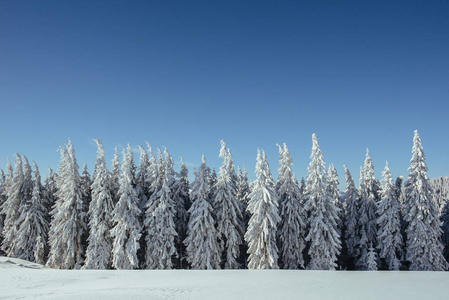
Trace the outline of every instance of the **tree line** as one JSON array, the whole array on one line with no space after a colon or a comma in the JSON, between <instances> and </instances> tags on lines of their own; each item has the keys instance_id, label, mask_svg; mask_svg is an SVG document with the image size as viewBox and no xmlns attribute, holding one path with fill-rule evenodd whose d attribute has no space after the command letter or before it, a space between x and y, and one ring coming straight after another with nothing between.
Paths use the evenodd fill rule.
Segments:
<instances>
[{"instance_id":1,"label":"tree line","mask_svg":"<svg viewBox=\"0 0 449 300\"><path fill-rule=\"evenodd\" d=\"M312 147L307 177L299 182L292 170L293 160L286 144L279 145L279 177L274 181L264 150L258 150L256 168L256 180L249 182L246 171L235 167L231 151L222 140L219 155L223 161L218 173L208 167L204 155L200 167L194 171L195 179L189 184L187 167L182 158L180 172L174 171L174 160L166 148L155 153L147 142L147 150L140 145L140 160L137 166L130 146L122 151L121 158L116 148L111 171L107 167L104 148L100 140L95 140L98 148L95 168L91 177L86 166L80 174L73 146L70 142L59 149L61 159L57 174L50 169L47 177L42 183L38 166L30 164L26 156L15 154L14 168L8 159L6 174L0 169L0 215L1 249L5 255L45 264L49 267L63 269L259 269L362 270L428 270L439 271L448 270L449 206L434 199L432 187L427 176L426 159L419 134L415 131L408 178L403 184L401 176L394 180L387 162L380 181L374 177L373 162L367 149L364 165L360 170L360 182L358 188L349 170L345 165L346 190L342 193L338 190L339 178L334 165L326 166L316 135L312 135Z\"/></svg>"}]
</instances>

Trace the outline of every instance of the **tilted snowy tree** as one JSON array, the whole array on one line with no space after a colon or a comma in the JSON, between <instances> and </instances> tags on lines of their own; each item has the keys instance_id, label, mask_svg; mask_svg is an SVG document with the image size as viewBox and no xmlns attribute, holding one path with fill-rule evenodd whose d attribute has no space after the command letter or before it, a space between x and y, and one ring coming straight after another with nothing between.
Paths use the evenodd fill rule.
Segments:
<instances>
[{"instance_id":1,"label":"tilted snowy tree","mask_svg":"<svg viewBox=\"0 0 449 300\"><path fill-rule=\"evenodd\" d=\"M24 197L24 175L22 165L22 157L17 153L13 155L16 157L14 169L14 175L10 186L8 190L8 196L1 208L1 212L5 217L4 222L3 233L2 250L10 257L15 257L18 255L15 243L18 229L18 225L19 210Z\"/></svg>"},{"instance_id":2,"label":"tilted snowy tree","mask_svg":"<svg viewBox=\"0 0 449 300\"><path fill-rule=\"evenodd\" d=\"M32 193L32 198L28 200L20 209L20 215L18 221L19 227L16 238L16 246L18 250L18 258L34 262L41 264L45 264L45 255L47 251L47 246L46 242L48 234L49 228L48 220L46 219L47 211L42 198L42 192L41 177L36 163L34 163L34 185Z\"/></svg>"},{"instance_id":3,"label":"tilted snowy tree","mask_svg":"<svg viewBox=\"0 0 449 300\"><path fill-rule=\"evenodd\" d=\"M111 235L112 223L112 214L114 206L111 190L113 186L111 173L108 171L105 159L105 153L101 140L95 139L98 149L96 166L92 186L92 200L90 204L88 213L89 217L89 229L88 246L86 252L86 260L83 269L107 269L111 267L112 257L112 239Z\"/></svg>"},{"instance_id":4,"label":"tilted snowy tree","mask_svg":"<svg viewBox=\"0 0 449 300\"><path fill-rule=\"evenodd\" d=\"M171 188L173 196L173 200L175 205L175 218L174 220L176 228L177 235L176 240L176 245L178 256L175 262L175 267L182 269L185 264L185 247L183 242L186 237L187 231L188 218L188 214L186 208L188 206L190 206L189 193L188 170L182 157L181 158L181 169L180 173L175 175L179 178L174 181Z\"/></svg>"},{"instance_id":5,"label":"tilted snowy tree","mask_svg":"<svg viewBox=\"0 0 449 300\"><path fill-rule=\"evenodd\" d=\"M252 214L244 237L248 245L249 260L248 265L248 269L277 269L278 251L276 243L277 226L280 221L278 210L278 196L275 190L275 183L272 177L264 150L258 152L256 167L256 173L257 177L250 195L250 199L247 210Z\"/></svg>"},{"instance_id":6,"label":"tilted snowy tree","mask_svg":"<svg viewBox=\"0 0 449 300\"><path fill-rule=\"evenodd\" d=\"M356 264L358 269L366 269L367 256L369 251L369 245L373 245L375 249L377 246L377 202L380 200L377 192L377 184L374 175L374 169L372 160L369 154L369 150L367 149L365 162L363 170L361 173L360 185L359 214L359 228L360 232L359 249L359 258Z\"/></svg>"},{"instance_id":7,"label":"tilted snowy tree","mask_svg":"<svg viewBox=\"0 0 449 300\"><path fill-rule=\"evenodd\" d=\"M139 262L137 256L137 252L140 246L139 241L141 234L142 227L139 221L139 217L141 213L139 206L139 201L133 182L133 169L132 171L133 154L129 146L127 154L123 149L123 159L119 193L120 197L113 211L111 237L113 238L112 261L112 266L116 269L134 269L139 267Z\"/></svg>"},{"instance_id":8,"label":"tilted snowy tree","mask_svg":"<svg viewBox=\"0 0 449 300\"><path fill-rule=\"evenodd\" d=\"M146 232L146 260L145 267L148 269L173 269L172 257L177 257L177 251L175 245L175 240L177 236L175 222L175 205L171 188L174 180L173 160L166 148L165 150L165 156L164 175L162 179L162 187L156 193L155 197L147 204L144 223Z\"/></svg>"},{"instance_id":9,"label":"tilted snowy tree","mask_svg":"<svg viewBox=\"0 0 449 300\"><path fill-rule=\"evenodd\" d=\"M378 225L378 234L377 232L378 248L380 251L379 256L385 260L389 270L399 270L401 266L402 249L403 245L401 230L400 203L396 193L394 184L393 183L393 179L387 162L384 170L382 174L382 181L381 200L378 205L377 214L379 217L377 221Z\"/></svg>"},{"instance_id":10,"label":"tilted snowy tree","mask_svg":"<svg viewBox=\"0 0 449 300\"><path fill-rule=\"evenodd\" d=\"M120 197L119 193L120 185L120 177L121 167L118 149L116 147L115 150L114 156L112 161L111 182L112 180L111 194L113 201L115 205L118 201Z\"/></svg>"},{"instance_id":11,"label":"tilted snowy tree","mask_svg":"<svg viewBox=\"0 0 449 300\"><path fill-rule=\"evenodd\" d=\"M303 195L300 190L290 165L294 164L286 144L284 142L283 147L279 145L280 158L279 162L281 166L279 169L279 177L277 181L277 193L279 197L280 209L280 215L281 221L278 226L279 230L280 252L280 259L284 269L295 269L304 268L304 264L303 251L306 245L305 240L307 216L301 204Z\"/></svg>"},{"instance_id":12,"label":"tilted snowy tree","mask_svg":"<svg viewBox=\"0 0 449 300\"><path fill-rule=\"evenodd\" d=\"M221 265L226 269L237 269L241 266L238 262L240 254L240 247L243 243L243 228L242 230L243 220L239 203L237 200L237 178L235 172L235 167L231 153L227 147L224 140L222 139L220 153L219 157L223 158L223 163L220 168L219 175L217 179L213 205L216 219L218 236L220 244L220 248L222 259Z\"/></svg>"},{"instance_id":13,"label":"tilted snowy tree","mask_svg":"<svg viewBox=\"0 0 449 300\"><path fill-rule=\"evenodd\" d=\"M187 236L184 242L186 247L187 259L192 269L220 269L220 254L217 233L215 226L215 221L213 217L213 209L209 201L210 189L209 183L210 169L207 167L205 158L203 154L202 163L199 169L195 173L195 179L192 184L191 196L192 204L188 212L189 218Z\"/></svg>"},{"instance_id":14,"label":"tilted snowy tree","mask_svg":"<svg viewBox=\"0 0 449 300\"><path fill-rule=\"evenodd\" d=\"M406 258L410 263L410 270L423 270L436 271L447 270L448 264L443 255L443 251L444 247L441 241L441 236L442 232L438 216L438 210L432 198L432 190L427 175L426 157L424 153L420 138L417 129L414 133L412 156L408 179L405 184L406 204L409 213L405 215L405 219L407 226Z\"/></svg>"},{"instance_id":15,"label":"tilted snowy tree","mask_svg":"<svg viewBox=\"0 0 449 300\"><path fill-rule=\"evenodd\" d=\"M65 146L68 148L60 147L61 159L59 170L57 198L51 214L52 218L50 225L49 238L50 254L46 265L53 268L66 269L79 269L83 263L84 249L82 243L82 237L88 229L85 223L85 216L83 198L83 192L81 186L81 182L78 165L76 161L74 148L69 139L69 143Z\"/></svg>"},{"instance_id":16,"label":"tilted snowy tree","mask_svg":"<svg viewBox=\"0 0 449 300\"><path fill-rule=\"evenodd\" d=\"M309 231L306 240L310 245L308 252L310 259L307 269L314 270L334 270L337 266L337 257L340 253L341 247L340 235L338 229L340 209L334 203L332 197L328 193L326 186L328 181L326 175L325 162L315 134L312 135L313 144L310 157L311 161L308 168L308 175L306 184L307 198L305 205L305 209L309 214Z\"/></svg>"},{"instance_id":17,"label":"tilted snowy tree","mask_svg":"<svg viewBox=\"0 0 449 300\"><path fill-rule=\"evenodd\" d=\"M358 202L359 198L359 193L355 186L353 178L349 170L344 164L347 187L345 191L346 196L345 203L346 216L345 223L346 230L345 233L345 240L348 253L350 257L356 257L359 255L359 251L358 247L360 238L359 233L358 221L359 217L359 206Z\"/></svg>"}]
</instances>

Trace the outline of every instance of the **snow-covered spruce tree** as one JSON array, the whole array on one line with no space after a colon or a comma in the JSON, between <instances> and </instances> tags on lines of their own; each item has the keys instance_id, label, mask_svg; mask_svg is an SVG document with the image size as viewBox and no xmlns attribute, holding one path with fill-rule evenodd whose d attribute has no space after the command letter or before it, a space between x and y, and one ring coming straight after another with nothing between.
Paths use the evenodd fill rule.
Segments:
<instances>
[{"instance_id":1,"label":"snow-covered spruce tree","mask_svg":"<svg viewBox=\"0 0 449 300\"><path fill-rule=\"evenodd\" d=\"M115 150L114 156L112 161L111 182L112 180L111 194L113 201L115 205L118 201L120 197L119 193L120 185L120 176L121 168L119 154L117 147Z\"/></svg>"},{"instance_id":2,"label":"snow-covered spruce tree","mask_svg":"<svg viewBox=\"0 0 449 300\"><path fill-rule=\"evenodd\" d=\"M80 179L80 183L82 192L83 210L83 214L85 218L84 222L87 224L89 223L88 216L88 212L91 200L92 200L92 178L89 172L87 165L84 163L83 167L83 171L81 176ZM82 243L83 249L87 249L87 242L89 231L90 230L87 230L83 233L82 238ZM96 169L95 171L94 169L94 175L95 173Z\"/></svg>"},{"instance_id":3,"label":"snow-covered spruce tree","mask_svg":"<svg viewBox=\"0 0 449 300\"><path fill-rule=\"evenodd\" d=\"M138 268L139 264L137 256L137 252L140 246L139 241L142 227L139 221L139 215L142 213L138 206L139 202L136 191L133 185L133 169L132 171L133 154L129 146L127 154L123 149L123 159L119 193L119 200L116 204L112 214L113 227L111 231L111 237L113 238L112 259L112 266L116 269L133 269Z\"/></svg>"},{"instance_id":4,"label":"snow-covered spruce tree","mask_svg":"<svg viewBox=\"0 0 449 300\"><path fill-rule=\"evenodd\" d=\"M183 242L186 238L188 221L188 214L186 208L189 204L189 184L187 176L188 176L188 170L182 157L181 158L181 169L180 173L175 175L179 178L173 182L171 189L173 197L173 201L175 205L175 218L174 220L176 228L177 235L176 240L176 245L178 256L175 260L175 268L182 269L186 265L185 256L185 247Z\"/></svg>"},{"instance_id":5,"label":"snow-covered spruce tree","mask_svg":"<svg viewBox=\"0 0 449 300\"><path fill-rule=\"evenodd\" d=\"M444 247L443 255L449 263L449 202L448 202L443 209L440 219L441 223L442 221L442 225L441 227L443 232L442 236L442 240Z\"/></svg>"},{"instance_id":6,"label":"snow-covered spruce tree","mask_svg":"<svg viewBox=\"0 0 449 300\"><path fill-rule=\"evenodd\" d=\"M339 217L340 223L339 221L338 227L340 234L340 236L342 236L344 217L345 217L344 212L343 204L340 199L340 192L338 188L339 183L338 178L338 174L336 169L334 165L330 164L328 172L328 177L327 190L328 194L331 198L333 203L339 208Z\"/></svg>"},{"instance_id":7,"label":"snow-covered spruce tree","mask_svg":"<svg viewBox=\"0 0 449 300\"><path fill-rule=\"evenodd\" d=\"M309 231L306 240L310 245L308 252L310 259L307 269L314 270L334 270L337 266L337 257L340 253L341 247L340 235L338 230L339 218L339 208L334 203L326 188L327 183L325 163L323 159L323 155L319 146L317 138L315 134L312 135L313 144L310 157L311 161L308 168L308 174L306 186L307 192L307 200L305 204L306 211L309 212Z\"/></svg>"},{"instance_id":8,"label":"snow-covered spruce tree","mask_svg":"<svg viewBox=\"0 0 449 300\"><path fill-rule=\"evenodd\" d=\"M248 205L250 191L248 179L246 168L244 168L243 173L239 166L238 170L238 174L237 193L236 197L239 202L240 204L241 202L241 210L245 226L245 228L247 227L250 216L250 214L246 209Z\"/></svg>"},{"instance_id":9,"label":"snow-covered spruce tree","mask_svg":"<svg viewBox=\"0 0 449 300\"><path fill-rule=\"evenodd\" d=\"M30 164L26 156L22 154L23 168L24 180L23 191L24 195L20 206L24 206L27 202L31 201L32 196L34 183L32 176L32 169Z\"/></svg>"},{"instance_id":10,"label":"snow-covered spruce tree","mask_svg":"<svg viewBox=\"0 0 449 300\"><path fill-rule=\"evenodd\" d=\"M377 203L379 200L376 181L374 175L374 169L372 160L369 154L369 150L367 149L365 162L363 170L361 173L360 185L359 214L359 228L360 232L359 249L359 257L356 263L357 268L363 270L367 268L366 261L367 263L367 257L369 250L369 245L373 245L375 249L377 246Z\"/></svg>"},{"instance_id":11,"label":"snow-covered spruce tree","mask_svg":"<svg viewBox=\"0 0 449 300\"><path fill-rule=\"evenodd\" d=\"M237 177L238 178L237 183L237 193L236 198L240 205L243 219L243 224L242 226L245 233L248 226L250 216L251 216L247 208L249 201L249 196L250 192L248 178L246 168L242 171L239 166ZM247 268L248 254L247 255L248 247L246 241L241 245L239 262L243 268Z\"/></svg>"},{"instance_id":12,"label":"snow-covered spruce tree","mask_svg":"<svg viewBox=\"0 0 449 300\"><path fill-rule=\"evenodd\" d=\"M220 249L222 260L221 264L224 269L237 269L241 266L238 262L240 254L240 247L243 242L243 228L242 230L243 220L239 203L237 200L237 177L235 173L235 167L231 153L227 147L224 140L222 140L220 153L219 157L223 158L223 163L220 169L216 184L216 188L213 202L213 206L216 218L218 236L220 244Z\"/></svg>"},{"instance_id":13,"label":"snow-covered spruce tree","mask_svg":"<svg viewBox=\"0 0 449 300\"><path fill-rule=\"evenodd\" d=\"M359 217L359 206L358 202L359 198L359 193L355 186L353 178L349 170L344 164L347 187L345 191L346 196L345 205L346 214L345 225L346 229L345 234L345 240L347 249L349 256L353 258L359 256L358 248L360 236L359 235L358 221Z\"/></svg>"},{"instance_id":14,"label":"snow-covered spruce tree","mask_svg":"<svg viewBox=\"0 0 449 300\"><path fill-rule=\"evenodd\" d=\"M304 268L304 264L303 251L305 247L306 222L307 217L301 204L302 200L302 195L291 168L293 161L286 144L284 142L283 147L279 145L280 159L279 177L277 181L277 193L279 197L280 209L280 216L281 220L278 227L278 231L280 244L280 260L284 269L295 269Z\"/></svg>"},{"instance_id":15,"label":"snow-covered spruce tree","mask_svg":"<svg viewBox=\"0 0 449 300\"><path fill-rule=\"evenodd\" d=\"M412 156L408 179L405 184L406 202L408 213L405 217L407 224L407 229L406 258L410 265L410 270L423 270L436 271L447 270L448 264L443 255L443 251L444 247L441 241L441 236L442 232L438 216L438 210L432 198L432 190L428 181L426 159L418 132L416 129L414 133Z\"/></svg>"},{"instance_id":16,"label":"snow-covered spruce tree","mask_svg":"<svg viewBox=\"0 0 449 300\"><path fill-rule=\"evenodd\" d=\"M85 223L85 213L83 208L84 204L82 199L83 195L78 165L76 161L74 148L70 140L66 148L60 146L61 160L59 170L57 200L51 212L52 220L50 224L49 238L50 254L46 265L53 268L66 269L79 269L83 263L84 249L82 243L82 237L87 230L87 226Z\"/></svg>"},{"instance_id":17,"label":"snow-covered spruce tree","mask_svg":"<svg viewBox=\"0 0 449 300\"><path fill-rule=\"evenodd\" d=\"M400 204L393 183L393 179L387 162L384 170L382 174L382 184L383 182L381 193L382 195L381 200L378 205L377 213L379 217L377 221L378 225L378 234L377 232L378 248L380 251L379 256L384 259L389 270L399 270L401 266L400 260L402 255L402 250L403 244L401 232Z\"/></svg>"},{"instance_id":18,"label":"snow-covered spruce tree","mask_svg":"<svg viewBox=\"0 0 449 300\"><path fill-rule=\"evenodd\" d=\"M199 169L195 173L195 179L192 185L191 195L192 204L188 212L189 214L187 237L184 241L186 247L187 259L192 269L220 269L220 256L219 247L213 214L213 209L209 201L210 189L209 183L210 169L207 167L205 158L203 154L202 163Z\"/></svg>"},{"instance_id":19,"label":"snow-covered spruce tree","mask_svg":"<svg viewBox=\"0 0 449 300\"><path fill-rule=\"evenodd\" d=\"M48 174L44 182L43 197L43 203L46 208L47 213L46 214L46 218L49 224L51 220L51 216L50 213L54 204L55 204L57 198L56 193L57 195L57 182L58 174L54 173L52 169L48 167Z\"/></svg>"},{"instance_id":20,"label":"snow-covered spruce tree","mask_svg":"<svg viewBox=\"0 0 449 300\"><path fill-rule=\"evenodd\" d=\"M377 271L378 269L377 264L378 266L377 259L377 253L375 249L371 244L368 250L367 261L366 263L367 267L367 269L365 270L372 271Z\"/></svg>"},{"instance_id":21,"label":"snow-covered spruce tree","mask_svg":"<svg viewBox=\"0 0 449 300\"><path fill-rule=\"evenodd\" d=\"M144 223L146 232L146 262L145 267L148 269L173 269L172 257L177 257L177 251L175 245L175 240L177 236L175 222L175 205L171 188L174 180L173 160L166 148L163 154L165 154L164 175L162 179L162 186L156 193L154 198L147 204Z\"/></svg>"},{"instance_id":22,"label":"snow-covered spruce tree","mask_svg":"<svg viewBox=\"0 0 449 300\"><path fill-rule=\"evenodd\" d=\"M139 206L142 210L148 201L149 181L147 178L148 174L149 160L148 154L144 147L139 146L140 154L140 162L138 167L138 171L136 175L136 189L140 202Z\"/></svg>"},{"instance_id":23,"label":"snow-covered spruce tree","mask_svg":"<svg viewBox=\"0 0 449 300\"><path fill-rule=\"evenodd\" d=\"M111 235L112 221L112 214L114 207L111 191L113 186L111 173L107 169L105 158L105 153L101 140L95 139L98 149L97 159L92 186L92 201L90 202L88 214L89 216L89 229L88 246L86 252L86 260L83 269L110 269L112 260L112 239Z\"/></svg>"},{"instance_id":24,"label":"snow-covered spruce tree","mask_svg":"<svg viewBox=\"0 0 449 300\"><path fill-rule=\"evenodd\" d=\"M211 172L210 176L209 177L209 186L210 184L211 191L209 199L210 202L213 206L213 200L215 196L216 192L217 174L215 168L216 167L214 167ZM215 212L214 214L214 219L215 217Z\"/></svg>"},{"instance_id":25,"label":"snow-covered spruce tree","mask_svg":"<svg viewBox=\"0 0 449 300\"><path fill-rule=\"evenodd\" d=\"M14 169L14 175L8 191L8 196L1 208L1 212L5 217L4 222L3 233L2 250L10 257L16 257L18 254L15 245L18 227L19 210L24 197L24 177L22 165L22 157L17 153L13 155L16 157Z\"/></svg>"},{"instance_id":26,"label":"snow-covered spruce tree","mask_svg":"<svg viewBox=\"0 0 449 300\"><path fill-rule=\"evenodd\" d=\"M3 170L1 168L0 170L0 208L6 200L7 198L6 177ZM4 216L1 212L1 208L0 211L0 243L1 245L2 238L2 234L4 222Z\"/></svg>"},{"instance_id":27,"label":"snow-covered spruce tree","mask_svg":"<svg viewBox=\"0 0 449 300\"><path fill-rule=\"evenodd\" d=\"M154 193L158 188L160 181L158 180L159 176L159 165L155 155L151 146L147 141L148 153L150 154L149 159L149 165L147 171L147 177L146 175L148 190L148 200L149 202L151 198Z\"/></svg>"},{"instance_id":28,"label":"snow-covered spruce tree","mask_svg":"<svg viewBox=\"0 0 449 300\"><path fill-rule=\"evenodd\" d=\"M19 254L18 258L39 263L40 264L45 264L45 255L47 251L47 246L46 242L49 229L49 225L46 218L47 212L42 197L42 192L41 177L36 163L34 163L34 185L32 193L32 198L28 200L20 210L20 215L18 221L19 227L16 239L16 245Z\"/></svg>"},{"instance_id":29,"label":"snow-covered spruce tree","mask_svg":"<svg viewBox=\"0 0 449 300\"><path fill-rule=\"evenodd\" d=\"M254 184L251 194L249 195L250 199L247 210L252 214L244 237L248 245L249 260L248 265L248 269L277 269L278 251L276 240L277 226L280 221L278 210L278 197L275 190L275 183L272 178L265 152L259 150L257 158L256 169L257 178Z\"/></svg>"},{"instance_id":30,"label":"snow-covered spruce tree","mask_svg":"<svg viewBox=\"0 0 449 300\"><path fill-rule=\"evenodd\" d=\"M83 166L83 170L82 175L80 179L81 188L83 192L83 196L82 196L85 212L87 213L92 197L91 196L92 189L91 187L92 183L92 179L87 166L85 163Z\"/></svg>"}]
</instances>

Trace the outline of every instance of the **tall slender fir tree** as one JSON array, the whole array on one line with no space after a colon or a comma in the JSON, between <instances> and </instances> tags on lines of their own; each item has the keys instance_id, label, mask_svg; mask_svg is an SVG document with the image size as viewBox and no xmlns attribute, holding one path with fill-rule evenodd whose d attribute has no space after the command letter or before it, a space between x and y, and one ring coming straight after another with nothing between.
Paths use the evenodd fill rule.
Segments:
<instances>
[{"instance_id":1,"label":"tall slender fir tree","mask_svg":"<svg viewBox=\"0 0 449 300\"><path fill-rule=\"evenodd\" d=\"M119 193L119 200L114 207L112 220L113 226L111 231L111 235L113 239L112 258L112 267L116 269L134 269L139 267L139 262L137 256L137 252L140 246L139 241L142 227L139 221L139 217L141 213L139 206L139 200L133 182L134 178L133 173L133 154L130 147L128 147L128 152L123 151L123 159Z\"/></svg>"},{"instance_id":2,"label":"tall slender fir tree","mask_svg":"<svg viewBox=\"0 0 449 300\"><path fill-rule=\"evenodd\" d=\"M291 168L293 161L286 144L284 142L283 147L279 145L280 159L279 177L277 181L277 192L279 197L281 222L279 224L280 260L284 269L295 269L304 268L304 264L303 251L306 245L305 240L307 216L301 204L303 196L301 192Z\"/></svg>"},{"instance_id":3,"label":"tall slender fir tree","mask_svg":"<svg viewBox=\"0 0 449 300\"><path fill-rule=\"evenodd\" d=\"M111 173L107 169L105 158L105 153L102 142L96 138L95 141L98 147L97 154L97 161L92 186L92 200L90 204L88 213L89 217L89 223L90 233L88 239L88 245L86 253L86 261L84 267L86 269L110 269L112 261L112 239L111 235L112 223L112 214L114 207L113 198L111 193L113 186Z\"/></svg>"},{"instance_id":4,"label":"tall slender fir tree","mask_svg":"<svg viewBox=\"0 0 449 300\"><path fill-rule=\"evenodd\" d=\"M258 152L256 167L256 174L257 178L255 182L250 196L250 200L247 209L251 214L247 230L244 237L248 245L249 260L248 265L249 269L278 269L278 249L276 243L277 226L280 221L278 210L278 196L275 190L275 183L272 177L264 150Z\"/></svg>"},{"instance_id":5,"label":"tall slender fir tree","mask_svg":"<svg viewBox=\"0 0 449 300\"><path fill-rule=\"evenodd\" d=\"M316 270L334 270L337 266L337 257L340 253L341 247L340 235L338 230L339 218L339 209L334 203L332 197L328 194L327 187L327 182L325 163L323 159L323 155L319 146L317 138L315 134L312 135L313 144L310 157L311 161L308 168L308 174L306 186L307 192L307 200L305 206L306 211L309 212L309 231L306 240L310 245L308 251L310 259L307 269Z\"/></svg>"},{"instance_id":6,"label":"tall slender fir tree","mask_svg":"<svg viewBox=\"0 0 449 300\"><path fill-rule=\"evenodd\" d=\"M74 147L70 141L66 146L68 148L60 147L61 161L59 169L57 199L52 211L52 220L50 224L49 239L50 251L47 263L48 267L63 269L77 269L82 267L84 251L82 243L82 237L88 228L85 222L85 216L83 200L83 192L81 188L81 182L78 165L76 161Z\"/></svg>"},{"instance_id":7,"label":"tall slender fir tree","mask_svg":"<svg viewBox=\"0 0 449 300\"><path fill-rule=\"evenodd\" d=\"M408 170L410 172L405 186L407 214L404 216L407 223L407 230L406 258L410 265L410 270L423 270L436 271L447 270L448 264L443 255L444 246L441 241L442 231L440 227L440 222L438 218L438 210L432 198L432 189L428 181L426 159L417 129L414 134L411 164Z\"/></svg>"},{"instance_id":8,"label":"tall slender fir tree","mask_svg":"<svg viewBox=\"0 0 449 300\"><path fill-rule=\"evenodd\" d=\"M213 210L212 206L209 201L210 189L209 181L210 171L206 164L206 160L203 154L202 163L199 169L195 173L195 179L192 184L191 196L192 204L189 210L189 219L187 236L184 242L186 248L187 260L193 269L220 269L220 256L217 232L215 226L215 221L212 214Z\"/></svg>"}]
</instances>

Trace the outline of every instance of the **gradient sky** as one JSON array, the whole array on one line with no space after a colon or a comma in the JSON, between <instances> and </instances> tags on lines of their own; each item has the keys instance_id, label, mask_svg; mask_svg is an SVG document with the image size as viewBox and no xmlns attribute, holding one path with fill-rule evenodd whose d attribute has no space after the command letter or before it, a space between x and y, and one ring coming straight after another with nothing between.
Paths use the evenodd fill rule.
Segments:
<instances>
[{"instance_id":1,"label":"gradient sky","mask_svg":"<svg viewBox=\"0 0 449 300\"><path fill-rule=\"evenodd\" d=\"M414 129L419 130L428 160L429 177L449 176L449 1L334 1L198 1L12 1L2 0L0 5L0 166L4 168L7 158L18 152L37 162L41 169L57 168L59 160L58 147L71 139L75 147L79 165L86 162L92 172L95 163L96 149L93 137L103 141L110 162L115 147L144 145L147 140L155 147L167 146L177 162L181 154L192 168L201 164L201 154L206 154L209 165L219 167L222 161L218 156L221 139L225 139L234 156L236 165L246 165L252 179L258 147L266 150L273 174L277 178L278 156L276 144L286 142L294 158L294 170L300 178L307 175L312 132L317 134L326 162L336 164L340 182L344 182L343 164L347 164L357 181L366 148L370 149L378 178L388 159L394 176L407 175Z\"/></svg>"}]
</instances>

